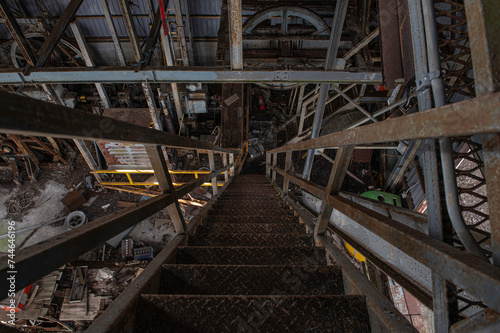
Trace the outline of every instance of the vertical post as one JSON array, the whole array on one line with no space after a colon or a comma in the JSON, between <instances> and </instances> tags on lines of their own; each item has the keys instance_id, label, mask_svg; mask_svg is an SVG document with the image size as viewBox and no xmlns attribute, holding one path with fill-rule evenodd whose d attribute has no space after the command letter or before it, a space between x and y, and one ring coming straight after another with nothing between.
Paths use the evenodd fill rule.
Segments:
<instances>
[{"instance_id":1,"label":"vertical post","mask_svg":"<svg viewBox=\"0 0 500 333\"><path fill-rule=\"evenodd\" d=\"M185 34L181 7L180 0L173 0L175 13L176 22L178 39L179 39L181 47L181 52L183 60L183 66L188 66L190 65Z\"/></svg>"},{"instance_id":2,"label":"vertical post","mask_svg":"<svg viewBox=\"0 0 500 333\"><path fill-rule=\"evenodd\" d=\"M427 206L427 215L429 235L443 241L443 223L439 183L438 160L435 141L432 139L423 140L424 164L424 171ZM421 5L421 0L408 0L414 59L416 81L418 82L429 73L427 54L427 44L425 36L422 6ZM436 333L447 332L449 325L449 320L447 292L447 283L436 271L431 272L432 280L434 321L434 329ZM421 112L432 108L431 92L429 87L419 89L417 97L419 105L419 111Z\"/></svg>"},{"instance_id":3,"label":"vertical post","mask_svg":"<svg viewBox=\"0 0 500 333\"><path fill-rule=\"evenodd\" d=\"M174 61L173 56L171 52L170 45L170 41L167 34L162 25L161 32L161 40L164 53L165 59L167 66L174 66ZM177 116L179 125L181 124L183 116L182 107L181 101L178 89L177 83L171 83L172 92L176 111Z\"/></svg>"},{"instance_id":4,"label":"vertical post","mask_svg":"<svg viewBox=\"0 0 500 333\"><path fill-rule=\"evenodd\" d=\"M298 116L302 109L302 105L304 97L305 89L307 85L305 84L300 87L298 100L297 105L297 107L296 116L297 114Z\"/></svg>"},{"instance_id":5,"label":"vertical post","mask_svg":"<svg viewBox=\"0 0 500 333\"><path fill-rule=\"evenodd\" d=\"M230 153L229 156L229 164L233 166L230 169L230 176L233 177L234 175L235 170L234 165L234 153Z\"/></svg>"},{"instance_id":6,"label":"vertical post","mask_svg":"<svg viewBox=\"0 0 500 333\"><path fill-rule=\"evenodd\" d=\"M159 114L151 87L152 86L148 83L142 83L143 90L145 95L146 99L154 126L155 129L159 130L163 130L163 126L160 120Z\"/></svg>"},{"instance_id":7,"label":"vertical post","mask_svg":"<svg viewBox=\"0 0 500 333\"><path fill-rule=\"evenodd\" d=\"M273 164L272 175L272 183L276 183L276 170L273 168L276 168L277 162L277 153L274 153L273 156L273 162L272 166Z\"/></svg>"},{"instance_id":8,"label":"vertical post","mask_svg":"<svg viewBox=\"0 0 500 333\"><path fill-rule=\"evenodd\" d=\"M231 54L230 58L231 62L231 68L234 70L241 70L243 69L242 32L242 0L228 0L230 34L229 32L230 42L230 46Z\"/></svg>"},{"instance_id":9,"label":"vertical post","mask_svg":"<svg viewBox=\"0 0 500 333\"><path fill-rule=\"evenodd\" d=\"M190 13L189 4L188 0L183 0L185 10L186 22L186 26L189 39L189 42L187 43L188 51L189 62L193 67L195 64L194 58L193 39L193 35L191 27Z\"/></svg>"},{"instance_id":10,"label":"vertical post","mask_svg":"<svg viewBox=\"0 0 500 333\"><path fill-rule=\"evenodd\" d=\"M475 88L477 97L499 91L500 85L500 42L498 37L500 30L500 13L498 9L498 2L494 0L464 0L465 6L475 81ZM483 157L488 195L489 214L491 227L491 248L494 265L500 266L500 161L498 157L500 149L500 134L489 134L482 137L483 145Z\"/></svg>"},{"instance_id":11,"label":"vertical post","mask_svg":"<svg viewBox=\"0 0 500 333\"><path fill-rule=\"evenodd\" d=\"M168 167L163 155L162 148L159 144L155 146L145 146L147 152L162 193L169 193L173 196L174 202L167 207L167 209L174 225L175 229L178 234L182 234L186 232L186 224L183 217L171 178Z\"/></svg>"},{"instance_id":12,"label":"vertical post","mask_svg":"<svg viewBox=\"0 0 500 333\"><path fill-rule=\"evenodd\" d=\"M334 195L339 193L344 179L354 151L354 146L346 146L338 148L335 159L325 191L325 195ZM315 235L322 234L326 231L333 208L326 204L326 200L323 200L322 209L315 228Z\"/></svg>"},{"instance_id":13,"label":"vertical post","mask_svg":"<svg viewBox=\"0 0 500 333\"><path fill-rule=\"evenodd\" d=\"M119 0L120 7L123 17L124 21L130 40L136 62L140 62L142 57L142 53L136 29L134 19L133 21L133 16L130 9L128 0Z\"/></svg>"},{"instance_id":14,"label":"vertical post","mask_svg":"<svg viewBox=\"0 0 500 333\"><path fill-rule=\"evenodd\" d=\"M343 28L348 6L348 0L337 0L336 5L331 32L325 65L325 70L331 70L334 68L340 43ZM329 90L330 84L321 84L320 89L316 112L314 118L311 133L311 139L316 138L319 136L320 131ZM303 173L303 177L309 181L316 149L310 149L307 154Z\"/></svg>"},{"instance_id":15,"label":"vertical post","mask_svg":"<svg viewBox=\"0 0 500 333\"><path fill-rule=\"evenodd\" d=\"M76 21L71 23L70 22L70 26L80 49L84 58L87 67L94 67L95 65L89 49L83 34L77 22ZM100 83L95 83L96 90L97 90L104 108L111 108L111 103L103 85Z\"/></svg>"},{"instance_id":16,"label":"vertical post","mask_svg":"<svg viewBox=\"0 0 500 333\"><path fill-rule=\"evenodd\" d=\"M228 163L228 158L227 153L222 153L223 166L226 167L227 167ZM229 170L226 170L224 173L225 178L225 182L226 184L229 180Z\"/></svg>"},{"instance_id":17,"label":"vertical post","mask_svg":"<svg viewBox=\"0 0 500 333\"><path fill-rule=\"evenodd\" d=\"M208 154L209 159L209 163L210 171L215 171L215 166L214 153L213 151L209 151ZM216 196L218 195L217 178L216 176L212 178L212 183L213 195Z\"/></svg>"},{"instance_id":18,"label":"vertical post","mask_svg":"<svg viewBox=\"0 0 500 333\"><path fill-rule=\"evenodd\" d=\"M266 175L267 177L271 177L271 169L270 167L271 163L271 157L272 157L271 153L267 152L266 153Z\"/></svg>"},{"instance_id":19,"label":"vertical post","mask_svg":"<svg viewBox=\"0 0 500 333\"><path fill-rule=\"evenodd\" d=\"M119 61L121 66L126 66L126 62L122 47L121 46L118 35L117 34L116 29L110 10L107 1L109 0L101 0L101 5L106 21L110 34L112 38Z\"/></svg>"},{"instance_id":20,"label":"vertical post","mask_svg":"<svg viewBox=\"0 0 500 333\"><path fill-rule=\"evenodd\" d=\"M286 152L285 165L285 174L286 174L290 173L291 169L292 161L292 151L288 151ZM285 196L288 195L289 185L289 180L287 176L285 176L283 186L283 192Z\"/></svg>"}]
</instances>

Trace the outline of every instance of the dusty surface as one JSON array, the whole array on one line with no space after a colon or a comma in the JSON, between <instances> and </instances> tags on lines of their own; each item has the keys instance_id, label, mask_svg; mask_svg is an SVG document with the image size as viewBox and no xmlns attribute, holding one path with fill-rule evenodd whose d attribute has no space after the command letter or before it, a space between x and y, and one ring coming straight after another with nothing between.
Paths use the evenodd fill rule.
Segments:
<instances>
[{"instance_id":1,"label":"dusty surface","mask_svg":"<svg viewBox=\"0 0 500 333\"><path fill-rule=\"evenodd\" d=\"M59 201L63 198L82 182L89 173L88 168L78 160L78 168L74 170L69 169L43 170L37 183L27 182L20 186L15 185L9 172L2 170L0 177L0 235L7 232L7 222L15 221L17 230L66 216L70 211ZM138 202L147 198L132 194L124 193L97 188L93 190L85 188L85 182L78 188L87 201L87 202L77 209L86 213L89 223L98 218L119 210L123 208L117 206L118 201ZM174 235L173 223L166 223L155 226L156 219L169 219L168 213L164 210L141 222L131 231L127 238L132 238L137 244L150 245L154 247L156 254ZM34 230L16 234L16 241L17 249L32 245L50 238L67 231L63 221ZM25 192L32 204L20 213L10 214L5 203L9 198L25 194ZM102 246L84 255L82 259L93 260L102 258ZM119 249L112 251L108 245L107 257L119 259ZM0 240L0 252L7 251L7 239ZM108 208L104 207L109 204Z\"/></svg>"}]
</instances>

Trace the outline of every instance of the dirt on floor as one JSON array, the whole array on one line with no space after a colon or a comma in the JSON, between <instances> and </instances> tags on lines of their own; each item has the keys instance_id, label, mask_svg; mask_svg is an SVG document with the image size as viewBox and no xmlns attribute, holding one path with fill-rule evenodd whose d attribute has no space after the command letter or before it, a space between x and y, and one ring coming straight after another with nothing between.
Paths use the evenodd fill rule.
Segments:
<instances>
[{"instance_id":1,"label":"dirt on floor","mask_svg":"<svg viewBox=\"0 0 500 333\"><path fill-rule=\"evenodd\" d=\"M51 170L42 170L38 182L26 182L21 186L14 184L10 171L3 169L0 173L0 236L7 233L8 222L14 221L17 232L18 230L66 216L71 212L60 201L66 196L77 188L87 202L76 209L85 213L89 223L99 218L125 208L118 206L118 201L139 202L150 198L134 194L108 190L98 186L93 189L86 188L85 177L91 175L88 168L82 160L77 160L75 169L58 167ZM137 245L153 246L156 254L176 234L167 212L163 210L136 225L126 238L132 238ZM34 230L16 233L16 250L24 248L51 238L68 230L63 220ZM103 245L81 256L80 260L102 260ZM115 250L107 244L105 259L110 260L121 260L120 253L120 246ZM8 239L0 239L0 252L7 251ZM11 199L18 200L13 204L8 204ZM15 212L16 208L25 206L22 210ZM162 219L162 223L157 223L158 219Z\"/></svg>"}]
</instances>

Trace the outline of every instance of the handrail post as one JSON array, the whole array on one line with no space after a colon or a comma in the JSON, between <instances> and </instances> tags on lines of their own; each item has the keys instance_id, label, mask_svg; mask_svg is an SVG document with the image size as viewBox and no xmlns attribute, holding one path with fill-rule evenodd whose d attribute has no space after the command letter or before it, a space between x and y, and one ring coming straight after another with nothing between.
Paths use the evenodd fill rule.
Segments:
<instances>
[{"instance_id":1,"label":"handrail post","mask_svg":"<svg viewBox=\"0 0 500 333\"><path fill-rule=\"evenodd\" d=\"M290 173L291 169L292 159L292 153L291 151L287 151L286 153L285 168L285 173ZM289 183L289 179L286 177L284 177L283 188L283 193L286 197L288 195Z\"/></svg>"},{"instance_id":2,"label":"handrail post","mask_svg":"<svg viewBox=\"0 0 500 333\"><path fill-rule=\"evenodd\" d=\"M214 153L213 151L209 151L208 153L209 161L210 171L215 171L215 166ZM212 178L212 183L213 195L216 196L218 195L217 181L217 177L216 176Z\"/></svg>"},{"instance_id":3,"label":"handrail post","mask_svg":"<svg viewBox=\"0 0 500 333\"><path fill-rule=\"evenodd\" d=\"M228 158L227 153L222 153L223 166L226 167L227 167L228 163ZM226 184L229 180L229 172L227 169L224 173L225 181Z\"/></svg>"},{"instance_id":4,"label":"handrail post","mask_svg":"<svg viewBox=\"0 0 500 333\"><path fill-rule=\"evenodd\" d=\"M339 193L354 150L354 146L346 146L338 148L336 155L335 161L332 167L330 175L325 192L325 197L330 194L337 194ZM322 205L321 212L316 225L314 234L317 235L322 234L326 231L333 208L326 203L325 199Z\"/></svg>"},{"instance_id":5,"label":"handrail post","mask_svg":"<svg viewBox=\"0 0 500 333\"><path fill-rule=\"evenodd\" d=\"M147 152L152 166L154 170L160 189L162 193L171 193L175 201L167 207L168 212L173 223L176 231L179 234L184 234L186 231L186 226L175 191L170 175L167 164L164 157L162 149L160 145L154 146L145 146Z\"/></svg>"},{"instance_id":6,"label":"handrail post","mask_svg":"<svg viewBox=\"0 0 500 333\"><path fill-rule=\"evenodd\" d=\"M234 175L235 168L234 167L234 153L230 153L229 156L229 164L232 165L232 166L229 171L230 176L233 177Z\"/></svg>"},{"instance_id":7,"label":"handrail post","mask_svg":"<svg viewBox=\"0 0 500 333\"><path fill-rule=\"evenodd\" d=\"M272 167L273 165L272 174L272 183L276 183L276 170L275 170L277 162L277 153L274 153L273 156L273 162Z\"/></svg>"},{"instance_id":8,"label":"handrail post","mask_svg":"<svg viewBox=\"0 0 500 333\"><path fill-rule=\"evenodd\" d=\"M271 177L271 171L270 167L271 163L271 153L267 152L266 153L266 175L267 177Z\"/></svg>"}]
</instances>

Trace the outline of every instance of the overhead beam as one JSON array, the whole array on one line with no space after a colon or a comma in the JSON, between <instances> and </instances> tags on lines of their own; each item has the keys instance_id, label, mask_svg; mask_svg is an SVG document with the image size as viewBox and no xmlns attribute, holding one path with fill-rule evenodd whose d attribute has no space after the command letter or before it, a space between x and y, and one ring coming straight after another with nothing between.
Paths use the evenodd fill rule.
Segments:
<instances>
[{"instance_id":1,"label":"overhead beam","mask_svg":"<svg viewBox=\"0 0 500 333\"><path fill-rule=\"evenodd\" d=\"M60 83L65 84L123 83L139 83L143 82L156 83L189 83L194 82L213 83L326 83L348 84L360 83L378 84L382 82L382 73L375 71L363 72L347 70L326 71L318 70L288 70L282 71L260 70L230 71L222 67L206 68L188 68L171 66L173 67L148 67L140 71L135 71L136 67L97 67L89 68L83 67L35 69L29 76L24 76L21 69L8 69L0 70L0 84L56 84Z\"/></svg>"},{"instance_id":2,"label":"overhead beam","mask_svg":"<svg viewBox=\"0 0 500 333\"><path fill-rule=\"evenodd\" d=\"M61 39L69 24L73 20L76 13L80 7L84 0L71 0L71 1L64 11L62 15L50 33L48 37L40 49L38 53L39 57L35 67L41 67L45 66L51 55Z\"/></svg>"},{"instance_id":3,"label":"overhead beam","mask_svg":"<svg viewBox=\"0 0 500 333\"><path fill-rule=\"evenodd\" d=\"M5 0L0 0L0 16L4 19L8 29L23 55L29 66L35 66L36 62L36 57L31 48L27 39L24 35L20 26L14 17L10 9Z\"/></svg>"},{"instance_id":4,"label":"overhead beam","mask_svg":"<svg viewBox=\"0 0 500 333\"><path fill-rule=\"evenodd\" d=\"M108 1L109 0L101 0L101 5L108 28L114 44L116 53L120 64L121 66L125 66L126 62L122 47L119 38L117 34L115 25L109 8Z\"/></svg>"},{"instance_id":5,"label":"overhead beam","mask_svg":"<svg viewBox=\"0 0 500 333\"><path fill-rule=\"evenodd\" d=\"M0 111L1 124L0 122L0 133L19 134L33 136L45 136L100 141L107 141L151 145L161 145L173 147L207 150L213 150L219 152L232 153L232 151L204 142L160 131L102 116L63 106L37 100L0 91L0 100L2 104Z\"/></svg>"}]
</instances>

